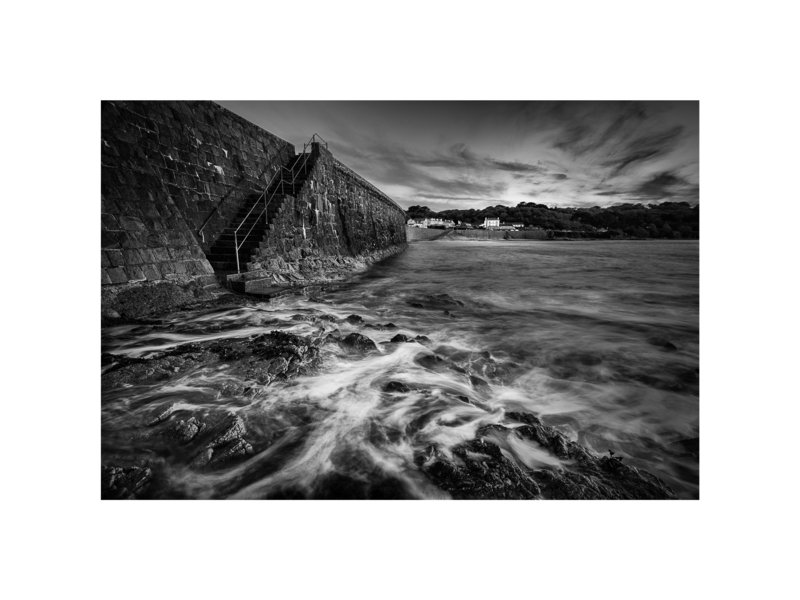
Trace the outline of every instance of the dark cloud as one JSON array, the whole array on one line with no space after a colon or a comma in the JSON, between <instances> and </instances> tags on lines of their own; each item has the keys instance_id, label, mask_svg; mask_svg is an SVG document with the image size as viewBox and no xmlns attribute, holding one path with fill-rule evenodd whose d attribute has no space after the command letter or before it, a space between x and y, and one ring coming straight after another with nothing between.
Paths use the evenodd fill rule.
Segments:
<instances>
[{"instance_id":1,"label":"dark cloud","mask_svg":"<svg viewBox=\"0 0 800 600\"><path fill-rule=\"evenodd\" d=\"M564 106L561 116L563 124L552 137L553 146L576 158L595 151L618 145L628 138L647 116L642 104L637 102L577 103Z\"/></svg>"},{"instance_id":2,"label":"dark cloud","mask_svg":"<svg viewBox=\"0 0 800 600\"><path fill-rule=\"evenodd\" d=\"M628 188L612 187L606 184L601 184L593 188L594 195L601 196L617 196L625 201L646 203L669 200L674 201L686 201L692 203L699 201L699 186L688 181L675 172L666 171L657 173L642 181L633 183Z\"/></svg>"},{"instance_id":3,"label":"dark cloud","mask_svg":"<svg viewBox=\"0 0 800 600\"><path fill-rule=\"evenodd\" d=\"M657 174L642 184L634 191L639 194L655 198L664 198L672 195L676 188L688 186L688 182L684 179L670 172L663 172Z\"/></svg>"},{"instance_id":4,"label":"dark cloud","mask_svg":"<svg viewBox=\"0 0 800 600\"><path fill-rule=\"evenodd\" d=\"M559 173L558 173L550 175L555 179L558 180L564 180L568 179L568 176L565 174Z\"/></svg>"},{"instance_id":5,"label":"dark cloud","mask_svg":"<svg viewBox=\"0 0 800 600\"><path fill-rule=\"evenodd\" d=\"M542 173L547 170L543 167L520 162L507 161L503 161L491 158L487 158L486 160L488 164L498 169L518 173Z\"/></svg>"},{"instance_id":6,"label":"dark cloud","mask_svg":"<svg viewBox=\"0 0 800 600\"><path fill-rule=\"evenodd\" d=\"M603 166L613 168L610 177L615 177L631 166L668 154L676 147L684 128L680 126L675 126L668 130L640 137L628 143L610 159L602 163Z\"/></svg>"}]
</instances>

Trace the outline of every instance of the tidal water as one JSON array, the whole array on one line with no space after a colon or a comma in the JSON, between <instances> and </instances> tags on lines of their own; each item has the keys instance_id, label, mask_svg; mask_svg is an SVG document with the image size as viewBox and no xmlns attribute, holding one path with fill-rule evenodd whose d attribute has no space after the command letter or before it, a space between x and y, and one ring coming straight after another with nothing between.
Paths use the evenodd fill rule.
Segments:
<instances>
[{"instance_id":1,"label":"tidal water","mask_svg":"<svg viewBox=\"0 0 800 600\"><path fill-rule=\"evenodd\" d=\"M599 455L612 450L629 464L659 476L682 498L699 498L699 247L698 241L652 241L545 242L527 241L422 242L327 291L241 306L175 312L158 324L104 328L102 335L103 353L143 359L186 343L246 337L277 330L318 338L334 330L362 333L376 342L380 353L364 357L348 354L335 344L322 345L321 369L292 380L259 385L223 364L197 367L161 381L102 387L103 461L145 459L158 461L161 497L212 498L325 497L317 487L332 473L358 478L391 476L407 497L434 498L448 497L423 476L414 459L433 446L443 453L472 438L481 425L503 422L505 412L527 410ZM174 406L175 416L203 419L222 412L242 417L254 453L229 466L198 471L183 458L137 434L166 406ZM531 442L504 447L503 454L529 468L570 468ZM422 359L435 353L460 369L431 369ZM385 344L398 333L429 338L421 343ZM386 395L387 381L404 382L411 391ZM365 324L341 322L348 315L359 315ZM467 374L480 376L488 385L473 385ZM364 327L392 322L397 328Z\"/></svg>"}]
</instances>

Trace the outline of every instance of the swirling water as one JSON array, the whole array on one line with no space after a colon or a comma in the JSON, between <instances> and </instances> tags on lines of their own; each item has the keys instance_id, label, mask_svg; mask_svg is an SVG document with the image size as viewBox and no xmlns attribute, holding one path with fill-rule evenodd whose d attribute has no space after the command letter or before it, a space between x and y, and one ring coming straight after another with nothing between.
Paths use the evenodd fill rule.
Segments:
<instances>
[{"instance_id":1,"label":"swirling water","mask_svg":"<svg viewBox=\"0 0 800 600\"><path fill-rule=\"evenodd\" d=\"M448 497L425 478L414 459L432 445L447 455L453 447L472 438L480 425L503 422L505 411L527 410L599 455L613 450L631 464L663 478L681 498L699 498L698 458L684 452L681 443L699 438L699 243L694 241L595 241L565 242L497 241L420 242L321 295L297 296L248 306L177 312L164 319L164 326L122 326L103 329L103 352L143 358L188 342L241 338L276 330L320 337L335 329L364 333L377 343L381 353L364 357L348 355L335 344L322 345L322 365L318 372L261 386L224 365L202 366L163 381L103 387L103 457L158 456L162 497L327 497L323 488L332 473L359 480L391 478L390 497ZM136 438L136 432L165 406L175 404L175 414L205 419L221 411L243 417L253 454L225 469L197 470L163 447ZM558 459L535 445L517 441L502 450L506 456L529 468L564 468ZM398 329L381 329L343 322L293 320L296 315L345 317L356 313L368 324L393 322ZM420 359L435 352L460 369L430 369ZM425 343L383 344L398 333L428 336ZM383 389L389 380L408 384L410 392L387 394ZM468 374L480 376L490 384L475 386Z\"/></svg>"}]
</instances>

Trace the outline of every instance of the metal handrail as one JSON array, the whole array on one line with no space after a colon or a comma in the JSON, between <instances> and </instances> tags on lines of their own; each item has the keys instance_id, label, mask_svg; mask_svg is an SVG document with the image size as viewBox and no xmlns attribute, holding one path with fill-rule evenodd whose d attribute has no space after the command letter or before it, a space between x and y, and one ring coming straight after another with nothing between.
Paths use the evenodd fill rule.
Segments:
<instances>
[{"instance_id":1,"label":"metal handrail","mask_svg":"<svg viewBox=\"0 0 800 600\"><path fill-rule=\"evenodd\" d=\"M281 185L283 182L282 170L286 167L281 166L274 174L266 188L259 196L255 203L234 232L234 240L237 269L237 273L241 273L240 268L239 252L262 215L267 219L266 213L269 205L277 192L278 188L277 185L267 200L266 195L277 175L281 173ZM255 220L253 224L244 237L241 244L238 243L238 232L260 202L262 197L265 199L264 207Z\"/></svg>"},{"instance_id":2,"label":"metal handrail","mask_svg":"<svg viewBox=\"0 0 800 600\"><path fill-rule=\"evenodd\" d=\"M318 138L325 146L326 150L328 149L328 143L322 138L318 134L314 133L308 142L303 144L303 153L305 157L302 164L298 170L298 173L304 169L311 155L311 152L306 152L307 148L312 148L313 152L313 145ZM294 169L291 169L292 175L292 183L293 185L297 175L294 173Z\"/></svg>"},{"instance_id":3,"label":"metal handrail","mask_svg":"<svg viewBox=\"0 0 800 600\"><path fill-rule=\"evenodd\" d=\"M224 199L217 204L209 215L206 219L203 224L198 231L198 233L201 237L202 241L205 242L204 231L203 231L224 201ZM276 156L279 159L282 152L292 144L286 142L277 153ZM246 175L241 181L232 187L231 191L237 188L243 182L247 180ZM267 190L271 182L267 184ZM274 173L273 176L274 179Z\"/></svg>"},{"instance_id":4,"label":"metal handrail","mask_svg":"<svg viewBox=\"0 0 800 600\"><path fill-rule=\"evenodd\" d=\"M249 237L262 215L268 220L268 207L279 188L282 196L285 194L284 184L286 181L283 174L284 171L288 171L291 175L291 184L294 185L298 174L304 169L308 161L311 156L311 152L306 152L306 148L311 148L314 143L324 143L326 150L329 144L319 135L314 133L308 143L303 145L303 153L305 157L302 164L296 173L294 168L288 168L282 165L278 169L273 175L267 186L234 232L234 240L237 269L237 273L241 272L240 266L239 251ZM238 241L238 232L260 202L263 196L264 200L264 207L256 218L248 231L243 238L241 244ZM274 189L267 199L266 195L278 174L281 174L280 186L276 185ZM322 142L314 142L318 138Z\"/></svg>"}]
</instances>

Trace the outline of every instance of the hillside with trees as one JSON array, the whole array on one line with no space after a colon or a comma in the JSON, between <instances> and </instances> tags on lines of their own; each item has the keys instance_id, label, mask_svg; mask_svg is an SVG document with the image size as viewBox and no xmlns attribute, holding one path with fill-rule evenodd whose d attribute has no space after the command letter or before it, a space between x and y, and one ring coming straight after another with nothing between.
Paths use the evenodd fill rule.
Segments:
<instances>
[{"instance_id":1,"label":"hillside with trees","mask_svg":"<svg viewBox=\"0 0 800 600\"><path fill-rule=\"evenodd\" d=\"M589 208L557 208L531 202L523 202L514 207L501 205L491 206L479 210L473 209L463 210L453 209L435 212L424 206L412 206L406 212L408 218L437 217L475 226L481 226L486 218L498 218L505 223L523 223L526 228L579 232L591 237L603 231L603 237L624 237L674 239L699 239L699 205L692 207L688 202L664 202L660 204L623 204L602 208L597 206Z\"/></svg>"}]
</instances>

